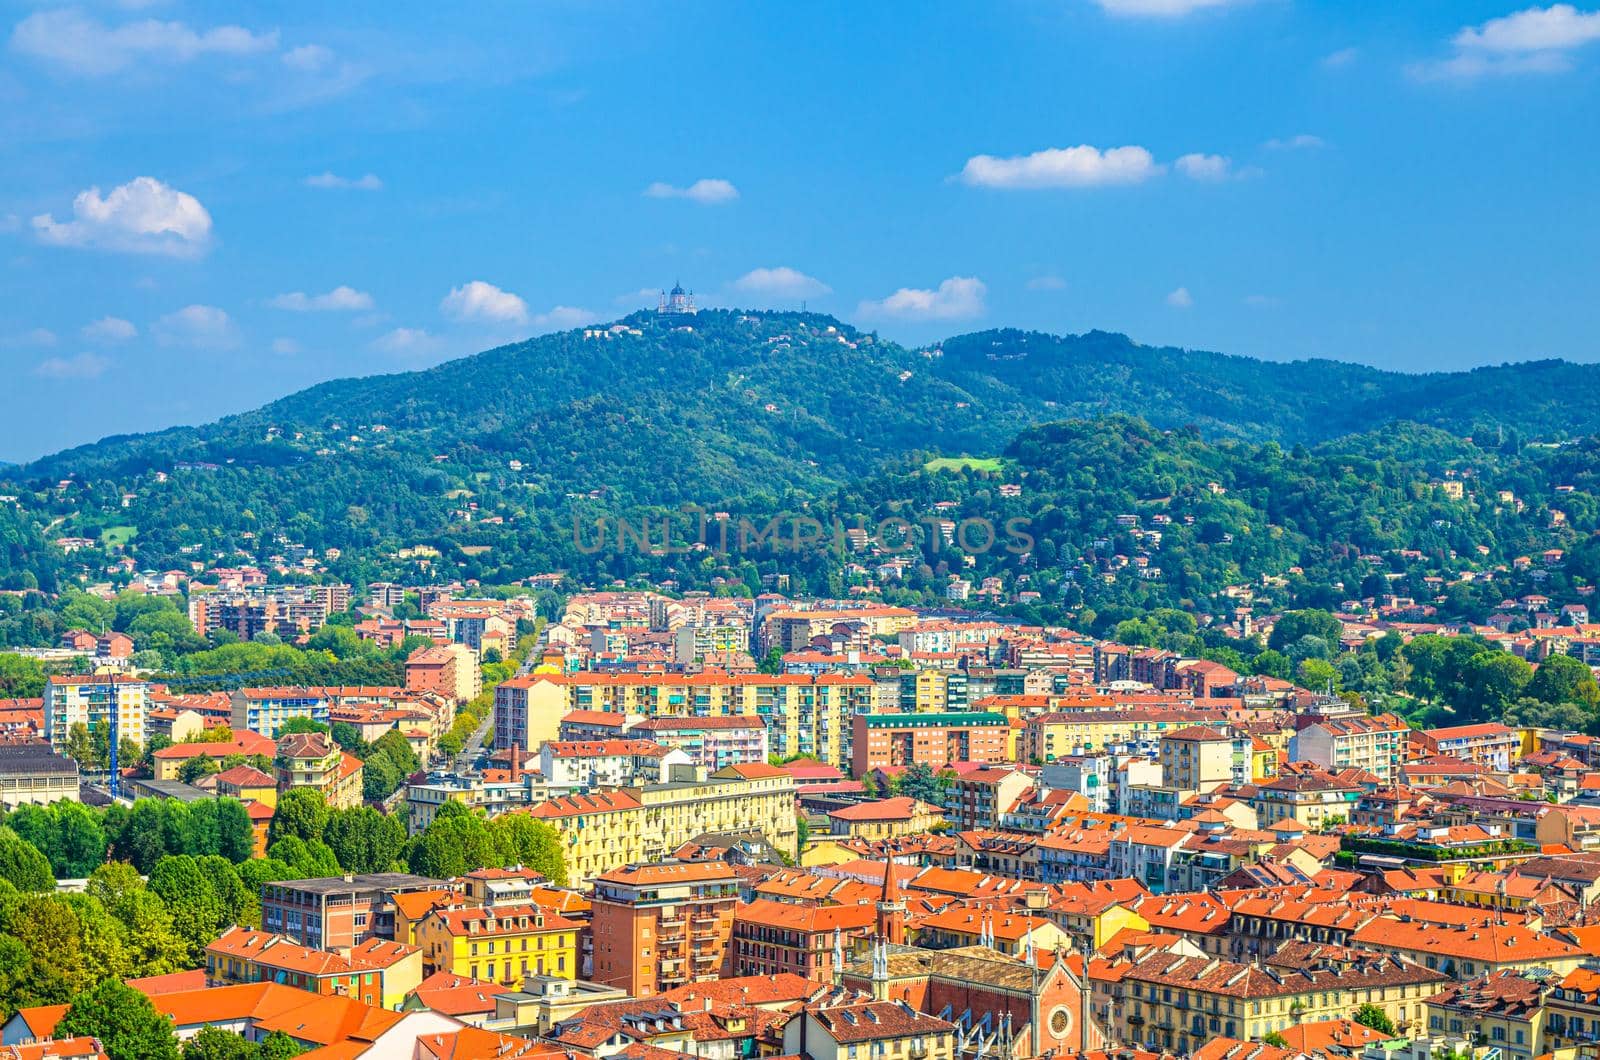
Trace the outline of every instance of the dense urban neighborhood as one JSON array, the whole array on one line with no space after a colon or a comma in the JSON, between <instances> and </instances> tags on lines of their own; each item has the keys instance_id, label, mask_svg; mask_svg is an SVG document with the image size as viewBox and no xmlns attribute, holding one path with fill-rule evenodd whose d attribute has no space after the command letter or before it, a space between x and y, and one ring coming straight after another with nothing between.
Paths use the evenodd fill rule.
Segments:
<instances>
[{"instance_id":1,"label":"dense urban neighborhood","mask_svg":"<svg viewBox=\"0 0 1600 1060\"><path fill-rule=\"evenodd\" d=\"M115 575L67 594L58 643L4 655L11 697L0 706L2 1044L20 1056L612 1056L1172 1057L1284 1060L1294 1057L1582 1056L1600 1025L1600 746L1587 593L1504 601L1486 624L1429 621L1410 600L1353 599L1338 610L1263 608L1273 584L1241 585L1225 615L1159 610L1094 634L997 611L747 592L577 586L555 572L508 586L284 581L289 564Z\"/></svg>"}]
</instances>

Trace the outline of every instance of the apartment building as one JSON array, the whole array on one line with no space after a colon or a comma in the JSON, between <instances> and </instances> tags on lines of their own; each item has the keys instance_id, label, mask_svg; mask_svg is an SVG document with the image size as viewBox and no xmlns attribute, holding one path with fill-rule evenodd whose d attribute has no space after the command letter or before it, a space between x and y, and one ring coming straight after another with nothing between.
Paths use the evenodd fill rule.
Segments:
<instances>
[{"instance_id":1,"label":"apartment building","mask_svg":"<svg viewBox=\"0 0 1600 1060\"><path fill-rule=\"evenodd\" d=\"M1133 708L1050 712L1025 719L1019 753L1031 762L1049 763L1067 755L1088 754L1115 748L1127 747L1141 751L1157 751L1161 736L1190 726L1219 724L1227 721L1227 712L1220 708L1139 707Z\"/></svg>"},{"instance_id":2,"label":"apartment building","mask_svg":"<svg viewBox=\"0 0 1600 1060\"><path fill-rule=\"evenodd\" d=\"M243 640L250 640L264 633L272 633L288 640L316 630L325 624L329 615L347 610L350 604L350 586L339 584L305 586L255 587L244 589L222 589L209 593L192 593L188 607L189 618L194 628L204 636L223 629Z\"/></svg>"},{"instance_id":3,"label":"apartment building","mask_svg":"<svg viewBox=\"0 0 1600 1060\"><path fill-rule=\"evenodd\" d=\"M573 674L536 674L513 678L496 687L495 740L497 749L516 746L535 751L541 741L556 738L562 716L572 711L606 711L645 718L691 718L758 717L767 727L769 753L783 757L809 755L842 767L849 765L850 717L874 710L877 687L865 676L856 675L666 674L584 672Z\"/></svg>"},{"instance_id":4,"label":"apartment building","mask_svg":"<svg viewBox=\"0 0 1600 1060\"><path fill-rule=\"evenodd\" d=\"M154 777L158 780L176 780L185 764L195 757L209 757L220 767L225 758L235 755L253 756L261 755L271 759L276 753L275 741L248 730L235 731L234 740L218 743L179 743L157 750L151 755Z\"/></svg>"},{"instance_id":5,"label":"apartment building","mask_svg":"<svg viewBox=\"0 0 1600 1060\"><path fill-rule=\"evenodd\" d=\"M765 722L760 717L737 716L710 718L657 717L638 722L630 731L642 738L653 740L665 747L684 751L695 765L714 771L730 765L767 762L769 753L768 734ZM571 718L562 720L565 727Z\"/></svg>"},{"instance_id":6,"label":"apartment building","mask_svg":"<svg viewBox=\"0 0 1600 1060\"><path fill-rule=\"evenodd\" d=\"M504 984L520 986L524 976L534 975L574 980L578 972L578 937L582 925L536 903L471 906L442 905L425 914L414 929L426 973L445 972L465 978L490 980Z\"/></svg>"},{"instance_id":7,"label":"apartment building","mask_svg":"<svg viewBox=\"0 0 1600 1060\"><path fill-rule=\"evenodd\" d=\"M1524 733L1499 723L1481 723L1424 730L1410 733L1411 744L1426 756L1439 755L1481 765L1502 772L1510 770L1512 763L1520 758L1524 749Z\"/></svg>"},{"instance_id":8,"label":"apartment building","mask_svg":"<svg viewBox=\"0 0 1600 1060\"><path fill-rule=\"evenodd\" d=\"M1162 767L1163 786L1187 792L1210 792L1234 780L1234 741L1232 737L1216 728L1205 726L1192 726L1162 735L1159 744L1159 760Z\"/></svg>"},{"instance_id":9,"label":"apartment building","mask_svg":"<svg viewBox=\"0 0 1600 1060\"><path fill-rule=\"evenodd\" d=\"M733 976L797 975L823 985L831 985L835 972L835 941L845 953L853 953L857 942L869 938L876 927L877 911L871 904L813 905L759 898L738 907L734 913L728 963Z\"/></svg>"},{"instance_id":10,"label":"apartment building","mask_svg":"<svg viewBox=\"0 0 1600 1060\"><path fill-rule=\"evenodd\" d=\"M683 665L726 656L732 653L747 652L750 646L750 629L743 624L697 624L680 626L673 632L673 660Z\"/></svg>"},{"instance_id":11,"label":"apartment building","mask_svg":"<svg viewBox=\"0 0 1600 1060\"><path fill-rule=\"evenodd\" d=\"M702 770L678 769L672 782L554 798L524 810L561 831L569 879L591 878L627 865L661 860L700 834L758 832L777 849L792 857L797 853L794 780L787 772L767 765L731 766L707 777Z\"/></svg>"},{"instance_id":12,"label":"apartment building","mask_svg":"<svg viewBox=\"0 0 1600 1060\"><path fill-rule=\"evenodd\" d=\"M51 745L58 750L64 749L72 727L81 723L92 734L101 729L108 729L113 747L121 740L129 740L141 745L146 741L147 712L150 706L150 684L142 680L112 675L52 675L47 680L44 692L44 732Z\"/></svg>"},{"instance_id":13,"label":"apartment building","mask_svg":"<svg viewBox=\"0 0 1600 1060\"><path fill-rule=\"evenodd\" d=\"M902 674L900 678L899 709L903 712L933 713L963 711L969 708L967 673L958 670L922 669Z\"/></svg>"},{"instance_id":14,"label":"apartment building","mask_svg":"<svg viewBox=\"0 0 1600 1060\"><path fill-rule=\"evenodd\" d=\"M473 649L463 644L451 643L416 648L408 657L405 664L405 690L409 693L431 692L459 704L466 703L482 692L482 681L478 655Z\"/></svg>"},{"instance_id":15,"label":"apartment building","mask_svg":"<svg viewBox=\"0 0 1600 1060\"><path fill-rule=\"evenodd\" d=\"M231 694L231 726L234 731L249 730L274 739L284 723L295 718L304 718L328 725L331 706L329 697L320 690L298 687L260 687L238 689Z\"/></svg>"},{"instance_id":16,"label":"apartment building","mask_svg":"<svg viewBox=\"0 0 1600 1060\"><path fill-rule=\"evenodd\" d=\"M422 960L418 947L374 938L343 954L298 945L285 937L242 926L233 926L206 947L206 982L211 986L270 982L279 983L315 994L350 997L376 1007L396 1008L404 995L422 982Z\"/></svg>"},{"instance_id":17,"label":"apartment building","mask_svg":"<svg viewBox=\"0 0 1600 1060\"><path fill-rule=\"evenodd\" d=\"M1001 766L980 769L956 778L952 786L953 800L949 818L958 830L979 829L996 829L1001 827L1001 818L1035 788L1035 781L1023 770Z\"/></svg>"},{"instance_id":18,"label":"apartment building","mask_svg":"<svg viewBox=\"0 0 1600 1060\"><path fill-rule=\"evenodd\" d=\"M1401 778L1400 768L1406 759L1410 729L1402 719L1391 713L1377 716L1353 715L1326 718L1299 730L1290 738L1290 761L1309 761L1335 771L1353 768L1371 772L1386 783L1392 783Z\"/></svg>"},{"instance_id":19,"label":"apartment building","mask_svg":"<svg viewBox=\"0 0 1600 1060\"><path fill-rule=\"evenodd\" d=\"M784 1053L819 1060L855 1060L868 1057L919 1060L953 1060L958 1055L956 1026L933 1015L924 1014L903 1001L848 999L804 1007L784 1028Z\"/></svg>"},{"instance_id":20,"label":"apartment building","mask_svg":"<svg viewBox=\"0 0 1600 1060\"><path fill-rule=\"evenodd\" d=\"M540 773L545 783L555 789L582 789L665 783L672 765L690 765L687 753L668 749L647 739L619 739L599 741L556 741L544 743L540 751Z\"/></svg>"},{"instance_id":21,"label":"apartment building","mask_svg":"<svg viewBox=\"0 0 1600 1060\"><path fill-rule=\"evenodd\" d=\"M739 906L739 878L730 866L720 862L672 862L657 864L636 864L607 871L595 879L591 915L594 941L594 982L624 990L636 998L649 997L686 984L715 980L722 974L735 911Z\"/></svg>"},{"instance_id":22,"label":"apartment building","mask_svg":"<svg viewBox=\"0 0 1600 1060\"><path fill-rule=\"evenodd\" d=\"M1010 759L1011 727L1004 714L984 711L934 713L858 714L851 719L852 731L850 768L857 778L876 768L895 768L923 762L936 770L956 762L1002 763Z\"/></svg>"},{"instance_id":23,"label":"apartment building","mask_svg":"<svg viewBox=\"0 0 1600 1060\"><path fill-rule=\"evenodd\" d=\"M381 873L265 883L262 887L262 929L287 936L291 941L319 950L348 950L371 938L389 939L395 937L395 896L412 892L442 889L442 881L401 873Z\"/></svg>"},{"instance_id":24,"label":"apartment building","mask_svg":"<svg viewBox=\"0 0 1600 1060\"><path fill-rule=\"evenodd\" d=\"M1294 942L1260 964L1239 964L1211 957L1155 953L1133 962L1120 979L1121 1003L1112 1006L1114 1038L1155 1050L1190 1054L1213 1038L1259 1039L1274 1031L1281 1032L1298 1023L1347 1017L1359 1003L1373 1003L1400 1024L1423 1017L1426 1000L1446 983L1442 974L1397 958L1334 947Z\"/></svg>"},{"instance_id":25,"label":"apartment building","mask_svg":"<svg viewBox=\"0 0 1600 1060\"><path fill-rule=\"evenodd\" d=\"M309 787L321 791L329 808L344 809L360 806L363 800L363 767L361 761L343 750L325 733L292 733L281 738L276 745L276 770L279 787L285 790L298 787Z\"/></svg>"},{"instance_id":26,"label":"apartment building","mask_svg":"<svg viewBox=\"0 0 1600 1060\"><path fill-rule=\"evenodd\" d=\"M915 612L905 608L886 606L872 606L855 608L820 608L808 610L776 610L765 615L760 628L759 647L763 654L775 647L786 653L809 646L813 638L831 632L836 625L860 624L866 636L895 635L915 625L918 619Z\"/></svg>"}]
</instances>

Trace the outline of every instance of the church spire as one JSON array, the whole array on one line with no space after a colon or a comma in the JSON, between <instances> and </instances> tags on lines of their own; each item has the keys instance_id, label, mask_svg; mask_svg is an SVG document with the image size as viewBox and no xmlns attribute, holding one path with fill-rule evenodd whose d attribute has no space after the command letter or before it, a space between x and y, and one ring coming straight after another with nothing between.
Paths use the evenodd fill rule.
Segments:
<instances>
[{"instance_id":1,"label":"church spire","mask_svg":"<svg viewBox=\"0 0 1600 1060\"><path fill-rule=\"evenodd\" d=\"M905 940L904 914L905 906L895 875L895 865L891 851L886 848L884 866L884 880L880 898L877 904L876 935L890 943L903 944Z\"/></svg>"}]
</instances>

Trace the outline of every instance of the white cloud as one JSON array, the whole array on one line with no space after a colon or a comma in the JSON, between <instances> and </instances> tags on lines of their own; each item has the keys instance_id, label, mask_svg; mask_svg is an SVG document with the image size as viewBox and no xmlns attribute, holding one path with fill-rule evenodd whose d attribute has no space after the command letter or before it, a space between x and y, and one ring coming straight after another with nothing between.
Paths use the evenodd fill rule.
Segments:
<instances>
[{"instance_id":1,"label":"white cloud","mask_svg":"<svg viewBox=\"0 0 1600 1060\"><path fill-rule=\"evenodd\" d=\"M1352 64L1359 56L1359 49L1352 47L1348 47L1334 51L1323 57L1320 61L1320 65L1326 69L1337 69Z\"/></svg>"},{"instance_id":2,"label":"white cloud","mask_svg":"<svg viewBox=\"0 0 1600 1060\"><path fill-rule=\"evenodd\" d=\"M702 178L687 186L681 187L662 182L651 183L644 191L645 197L658 198L683 198L705 205L717 204L735 200L740 196L737 188L728 180L717 178Z\"/></svg>"},{"instance_id":3,"label":"white cloud","mask_svg":"<svg viewBox=\"0 0 1600 1060\"><path fill-rule=\"evenodd\" d=\"M1024 156L1001 157L980 154L969 159L958 176L961 181L974 186L1013 189L1060 188L1140 183L1161 172L1162 167L1155 163L1149 151L1139 146L1124 146L1103 151L1089 144L1066 148L1048 148Z\"/></svg>"},{"instance_id":4,"label":"white cloud","mask_svg":"<svg viewBox=\"0 0 1600 1060\"><path fill-rule=\"evenodd\" d=\"M192 196L151 177L138 177L102 196L97 186L79 193L73 201L73 219L57 222L52 214L35 215L31 223L40 240L57 246L96 247L110 250L187 257L199 257L209 248L213 222L207 210Z\"/></svg>"},{"instance_id":5,"label":"white cloud","mask_svg":"<svg viewBox=\"0 0 1600 1060\"><path fill-rule=\"evenodd\" d=\"M85 326L82 330L83 337L91 340L106 341L124 341L134 338L138 333L137 327L129 321L121 318L107 316Z\"/></svg>"},{"instance_id":6,"label":"white cloud","mask_svg":"<svg viewBox=\"0 0 1600 1060\"><path fill-rule=\"evenodd\" d=\"M1240 6L1252 0L1094 0L1106 13L1117 16L1138 17L1182 17L1202 10L1219 9L1234 6Z\"/></svg>"},{"instance_id":7,"label":"white cloud","mask_svg":"<svg viewBox=\"0 0 1600 1060\"><path fill-rule=\"evenodd\" d=\"M1180 286L1166 296L1165 301L1168 306L1180 309L1187 309L1193 307L1194 299L1186 287Z\"/></svg>"},{"instance_id":8,"label":"white cloud","mask_svg":"<svg viewBox=\"0 0 1600 1060\"><path fill-rule=\"evenodd\" d=\"M382 190L384 185L381 179L371 172L357 178L350 178L337 175L329 171L325 172L303 178L302 183L308 187L323 189L377 191Z\"/></svg>"},{"instance_id":9,"label":"white cloud","mask_svg":"<svg viewBox=\"0 0 1600 1060\"><path fill-rule=\"evenodd\" d=\"M309 44L290 49L282 55L282 63L293 69L306 72L316 72L326 67L333 62L335 56L331 50L321 45Z\"/></svg>"},{"instance_id":10,"label":"white cloud","mask_svg":"<svg viewBox=\"0 0 1600 1060\"><path fill-rule=\"evenodd\" d=\"M1325 141L1316 135L1303 133L1284 138L1273 138L1266 141L1264 147L1270 150L1308 150L1319 149L1325 146Z\"/></svg>"},{"instance_id":11,"label":"white cloud","mask_svg":"<svg viewBox=\"0 0 1600 1060\"><path fill-rule=\"evenodd\" d=\"M1174 164L1175 168L1186 177L1199 181L1213 182L1227 180L1232 174L1232 161L1224 156L1199 153L1191 153L1179 157Z\"/></svg>"},{"instance_id":12,"label":"white cloud","mask_svg":"<svg viewBox=\"0 0 1600 1060\"><path fill-rule=\"evenodd\" d=\"M985 312L986 285L977 277L952 277L944 280L936 290L902 288L881 300L860 302L857 313L864 317L879 317L909 320L950 320L977 317Z\"/></svg>"},{"instance_id":13,"label":"white cloud","mask_svg":"<svg viewBox=\"0 0 1600 1060\"><path fill-rule=\"evenodd\" d=\"M97 354L85 352L71 357L51 357L39 363L35 368L35 374L45 378L61 380L81 380L97 378L110 366L109 360Z\"/></svg>"},{"instance_id":14,"label":"white cloud","mask_svg":"<svg viewBox=\"0 0 1600 1060\"><path fill-rule=\"evenodd\" d=\"M199 31L182 22L147 19L111 27L70 7L33 13L16 26L9 42L15 51L77 75L98 76L116 73L144 60L172 64L188 62L205 55L243 56L275 50L279 41L276 31L258 34L237 25L226 25Z\"/></svg>"},{"instance_id":15,"label":"white cloud","mask_svg":"<svg viewBox=\"0 0 1600 1060\"><path fill-rule=\"evenodd\" d=\"M275 308L298 312L331 311L357 311L373 309L374 301L371 295L343 284L323 294L311 295L298 291L281 294L270 300L268 304Z\"/></svg>"},{"instance_id":16,"label":"white cloud","mask_svg":"<svg viewBox=\"0 0 1600 1060\"><path fill-rule=\"evenodd\" d=\"M1532 7L1459 30L1451 40L1456 53L1445 60L1412 64L1407 71L1420 80L1468 80L1483 76L1565 72L1573 67L1571 52L1600 40L1600 11L1584 12L1570 4L1560 3L1544 8Z\"/></svg>"},{"instance_id":17,"label":"white cloud","mask_svg":"<svg viewBox=\"0 0 1600 1060\"><path fill-rule=\"evenodd\" d=\"M636 305L642 303L653 307L664 291L654 287L644 287L635 291L623 293L615 297L613 301L616 305L623 306Z\"/></svg>"},{"instance_id":18,"label":"white cloud","mask_svg":"<svg viewBox=\"0 0 1600 1060\"><path fill-rule=\"evenodd\" d=\"M481 280L476 280L452 289L441 302L441 309L447 316L460 321L481 321L497 323L525 323L529 317L526 302L520 297Z\"/></svg>"},{"instance_id":19,"label":"white cloud","mask_svg":"<svg viewBox=\"0 0 1600 1060\"><path fill-rule=\"evenodd\" d=\"M769 268L756 268L735 280L732 286L741 293L752 295L789 298L816 297L831 293L831 287L819 280L787 265Z\"/></svg>"},{"instance_id":20,"label":"white cloud","mask_svg":"<svg viewBox=\"0 0 1600 1060\"><path fill-rule=\"evenodd\" d=\"M1600 40L1600 11L1580 12L1572 4L1561 3L1545 8L1531 7L1513 14L1488 20L1480 26L1463 28L1452 41L1458 48L1503 53L1522 53L1571 49Z\"/></svg>"},{"instance_id":21,"label":"white cloud","mask_svg":"<svg viewBox=\"0 0 1600 1060\"><path fill-rule=\"evenodd\" d=\"M272 352L279 355L288 356L298 354L302 348L299 342L291 338L280 337L273 340L271 347Z\"/></svg>"},{"instance_id":22,"label":"white cloud","mask_svg":"<svg viewBox=\"0 0 1600 1060\"><path fill-rule=\"evenodd\" d=\"M9 345L43 347L52 347L58 344L58 337L53 331L42 327L37 327L15 336L5 344Z\"/></svg>"},{"instance_id":23,"label":"white cloud","mask_svg":"<svg viewBox=\"0 0 1600 1060\"><path fill-rule=\"evenodd\" d=\"M1026 289L1030 291L1055 291L1064 290L1067 286L1066 281L1059 276L1052 274L1045 274L1030 278L1025 285Z\"/></svg>"},{"instance_id":24,"label":"white cloud","mask_svg":"<svg viewBox=\"0 0 1600 1060\"><path fill-rule=\"evenodd\" d=\"M230 316L218 307L195 304L161 317L152 330L161 345L182 346L203 350L222 350L236 346L239 340L236 328Z\"/></svg>"},{"instance_id":25,"label":"white cloud","mask_svg":"<svg viewBox=\"0 0 1600 1060\"><path fill-rule=\"evenodd\" d=\"M556 305L546 312L535 314L530 321L534 328L543 331L565 330L590 324L602 319L601 314L583 308L561 305Z\"/></svg>"},{"instance_id":26,"label":"white cloud","mask_svg":"<svg viewBox=\"0 0 1600 1060\"><path fill-rule=\"evenodd\" d=\"M425 330L401 327L394 329L375 339L371 344L373 348L382 352L400 355L419 355L433 353L441 347L440 340Z\"/></svg>"}]
</instances>

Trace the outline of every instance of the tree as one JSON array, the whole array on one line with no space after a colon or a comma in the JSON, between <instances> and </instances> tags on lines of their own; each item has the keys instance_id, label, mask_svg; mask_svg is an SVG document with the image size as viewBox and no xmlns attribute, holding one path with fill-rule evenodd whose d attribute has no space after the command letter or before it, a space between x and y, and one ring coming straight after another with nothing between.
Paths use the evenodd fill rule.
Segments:
<instances>
[{"instance_id":1,"label":"tree","mask_svg":"<svg viewBox=\"0 0 1600 1060\"><path fill-rule=\"evenodd\" d=\"M1271 1030L1266 1033L1262 1039L1263 1044L1284 1049L1288 1048L1288 1043L1286 1038L1277 1030Z\"/></svg>"},{"instance_id":2,"label":"tree","mask_svg":"<svg viewBox=\"0 0 1600 1060\"><path fill-rule=\"evenodd\" d=\"M82 925L75 911L68 903L53 895L24 894L10 896L0 904L0 938L11 938L21 945L25 962L7 971L14 972L15 993L5 999L8 1008L41 1004L62 1004L94 982L95 971L87 962L82 942Z\"/></svg>"},{"instance_id":3,"label":"tree","mask_svg":"<svg viewBox=\"0 0 1600 1060\"><path fill-rule=\"evenodd\" d=\"M165 825L168 812L163 809L163 804L176 801L147 799L136 801L125 817L114 820L109 810L107 817L108 831L112 838L111 848L114 856L129 862L141 873L148 873L162 856L168 852Z\"/></svg>"},{"instance_id":4,"label":"tree","mask_svg":"<svg viewBox=\"0 0 1600 1060\"><path fill-rule=\"evenodd\" d=\"M184 762L179 770L178 779L185 784L193 784L199 779L220 772L220 765L209 755L200 754L195 756Z\"/></svg>"},{"instance_id":5,"label":"tree","mask_svg":"<svg viewBox=\"0 0 1600 1060\"><path fill-rule=\"evenodd\" d=\"M235 864L243 863L254 854L254 833L248 812L243 803L231 797L193 803L190 808L191 828L205 839L195 844L196 853L220 855Z\"/></svg>"},{"instance_id":6,"label":"tree","mask_svg":"<svg viewBox=\"0 0 1600 1060\"><path fill-rule=\"evenodd\" d=\"M1550 703L1524 696L1506 709L1502 719L1506 725L1521 728L1548 728L1571 731L1581 731L1593 725L1595 719L1575 703Z\"/></svg>"},{"instance_id":7,"label":"tree","mask_svg":"<svg viewBox=\"0 0 1600 1060\"><path fill-rule=\"evenodd\" d=\"M1286 612L1278 619L1268 639L1268 647L1280 651L1308 636L1320 638L1330 647L1338 645L1343 633L1343 623L1333 614L1325 610L1307 609Z\"/></svg>"},{"instance_id":8,"label":"tree","mask_svg":"<svg viewBox=\"0 0 1600 1060\"><path fill-rule=\"evenodd\" d=\"M1490 649L1473 655L1469 660L1461 677L1462 691L1456 701L1457 709L1468 719L1477 720L1502 717L1508 707L1518 700L1531 681L1532 669L1526 661L1500 649Z\"/></svg>"},{"instance_id":9,"label":"tree","mask_svg":"<svg viewBox=\"0 0 1600 1060\"><path fill-rule=\"evenodd\" d=\"M330 731L331 737L340 748L364 760L370 752L369 746L354 725L343 721L332 723Z\"/></svg>"},{"instance_id":10,"label":"tree","mask_svg":"<svg viewBox=\"0 0 1600 1060\"><path fill-rule=\"evenodd\" d=\"M102 768L103 764L97 758L94 742L86 724L82 722L75 722L70 725L65 750L66 755L82 766L91 769Z\"/></svg>"},{"instance_id":11,"label":"tree","mask_svg":"<svg viewBox=\"0 0 1600 1060\"><path fill-rule=\"evenodd\" d=\"M1291 671L1290 663L1287 657L1280 652L1269 648L1259 653L1251 660L1250 669L1253 674L1277 678L1281 680L1289 680Z\"/></svg>"},{"instance_id":12,"label":"tree","mask_svg":"<svg viewBox=\"0 0 1600 1060\"><path fill-rule=\"evenodd\" d=\"M148 888L166 905L180 934L188 943L191 955L198 959L206 947L230 924L254 921L257 912L256 899L245 886L233 866L224 858L217 856L172 855L162 858L151 872Z\"/></svg>"},{"instance_id":13,"label":"tree","mask_svg":"<svg viewBox=\"0 0 1600 1060\"><path fill-rule=\"evenodd\" d=\"M121 921L112 916L98 899L82 893L59 895L59 899L69 905L77 915L80 926L80 941L87 965L94 970L97 976L110 976L123 979L142 973L134 963L126 927Z\"/></svg>"},{"instance_id":14,"label":"tree","mask_svg":"<svg viewBox=\"0 0 1600 1060\"><path fill-rule=\"evenodd\" d=\"M283 1032L274 1030L259 1042L259 1060L290 1060L306 1051L292 1038Z\"/></svg>"},{"instance_id":15,"label":"tree","mask_svg":"<svg viewBox=\"0 0 1600 1060\"><path fill-rule=\"evenodd\" d=\"M89 990L73 997L68 1010L56 1027L56 1037L90 1036L100 1040L109 1060L179 1060L179 1050L170 1020L158 1012L146 995L111 977Z\"/></svg>"},{"instance_id":16,"label":"tree","mask_svg":"<svg viewBox=\"0 0 1600 1060\"><path fill-rule=\"evenodd\" d=\"M943 801L945 788L935 771L925 762L915 762L900 775L898 789L900 794L926 803L938 805Z\"/></svg>"},{"instance_id":17,"label":"tree","mask_svg":"<svg viewBox=\"0 0 1600 1060\"><path fill-rule=\"evenodd\" d=\"M85 892L96 898L116 915L120 915L119 908L133 893L145 891L145 883L136 869L129 863L122 861L108 861L91 872L87 879Z\"/></svg>"},{"instance_id":18,"label":"tree","mask_svg":"<svg viewBox=\"0 0 1600 1060\"><path fill-rule=\"evenodd\" d=\"M277 732L279 736L297 733L329 733L329 726L308 717L295 717L289 719L279 726Z\"/></svg>"},{"instance_id":19,"label":"tree","mask_svg":"<svg viewBox=\"0 0 1600 1060\"><path fill-rule=\"evenodd\" d=\"M342 874L337 858L331 848L320 839L305 841L296 836L287 836L268 847L269 859L287 866L290 879L324 878Z\"/></svg>"},{"instance_id":20,"label":"tree","mask_svg":"<svg viewBox=\"0 0 1600 1060\"><path fill-rule=\"evenodd\" d=\"M212 1026L206 1026L182 1045L181 1060L258 1060L260 1053L259 1047L236 1033Z\"/></svg>"},{"instance_id":21,"label":"tree","mask_svg":"<svg viewBox=\"0 0 1600 1060\"><path fill-rule=\"evenodd\" d=\"M396 763L403 775L408 775L418 769L420 764L416 754L402 733L397 729L391 729L386 732L372 745L374 752L387 754Z\"/></svg>"},{"instance_id":22,"label":"tree","mask_svg":"<svg viewBox=\"0 0 1600 1060\"><path fill-rule=\"evenodd\" d=\"M1534 699L1553 704L1574 704L1592 712L1600 701L1600 689L1590 668L1576 658L1566 655L1553 655L1540 664L1526 687L1526 695Z\"/></svg>"},{"instance_id":23,"label":"tree","mask_svg":"<svg viewBox=\"0 0 1600 1060\"><path fill-rule=\"evenodd\" d=\"M1360 1004L1353 1016L1355 1022L1389 1036L1393 1036L1397 1032L1394 1022L1380 1006L1370 1002Z\"/></svg>"},{"instance_id":24,"label":"tree","mask_svg":"<svg viewBox=\"0 0 1600 1060\"><path fill-rule=\"evenodd\" d=\"M20 892L48 892L54 890L56 881L48 858L31 844L25 841L10 827L0 826L0 878L8 882Z\"/></svg>"},{"instance_id":25,"label":"tree","mask_svg":"<svg viewBox=\"0 0 1600 1060\"><path fill-rule=\"evenodd\" d=\"M1337 672L1331 663L1319 658L1307 658L1298 665L1297 676L1302 687L1318 692L1331 688L1337 690L1339 686Z\"/></svg>"},{"instance_id":26,"label":"tree","mask_svg":"<svg viewBox=\"0 0 1600 1060\"><path fill-rule=\"evenodd\" d=\"M107 839L98 815L78 801L61 800L47 807L29 805L20 807L7 818L8 825L49 859L53 873L58 878L84 878L105 860Z\"/></svg>"},{"instance_id":27,"label":"tree","mask_svg":"<svg viewBox=\"0 0 1600 1060\"><path fill-rule=\"evenodd\" d=\"M369 807L359 807L354 809L332 812L325 832L327 844L344 872L369 873L388 871L400 857L406 841L405 829L397 818L391 817Z\"/></svg>"},{"instance_id":28,"label":"tree","mask_svg":"<svg viewBox=\"0 0 1600 1060\"><path fill-rule=\"evenodd\" d=\"M319 790L307 787L292 788L280 795L269 830L269 841L275 843L280 839L291 836L304 840L321 839L329 821L329 810L324 796Z\"/></svg>"},{"instance_id":29,"label":"tree","mask_svg":"<svg viewBox=\"0 0 1600 1060\"><path fill-rule=\"evenodd\" d=\"M110 910L126 928L129 958L138 975L147 976L182 970L189 966L188 941L178 932L171 913L159 897L142 887L126 896L121 905Z\"/></svg>"},{"instance_id":30,"label":"tree","mask_svg":"<svg viewBox=\"0 0 1600 1060\"><path fill-rule=\"evenodd\" d=\"M554 884L562 887L569 882L560 833L548 823L522 813L506 813L488 822L502 856L506 861L532 869Z\"/></svg>"},{"instance_id":31,"label":"tree","mask_svg":"<svg viewBox=\"0 0 1600 1060\"><path fill-rule=\"evenodd\" d=\"M11 653L0 653L0 698L37 698L43 695L46 675L42 664L36 659Z\"/></svg>"},{"instance_id":32,"label":"tree","mask_svg":"<svg viewBox=\"0 0 1600 1060\"><path fill-rule=\"evenodd\" d=\"M483 867L503 867L508 862L498 846L486 820L456 803L447 802L422 834L413 838L407 850L407 860L412 873L437 878L452 878ZM443 812L453 805L460 811Z\"/></svg>"}]
</instances>

